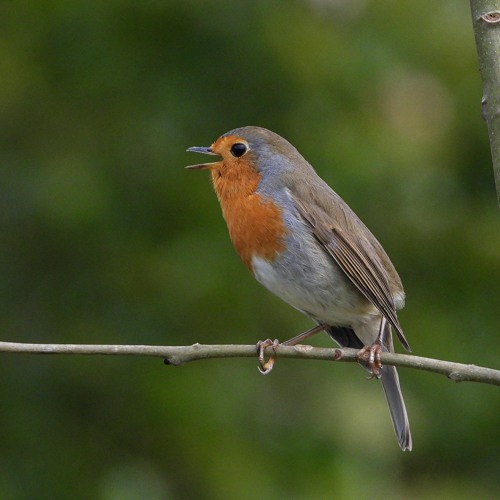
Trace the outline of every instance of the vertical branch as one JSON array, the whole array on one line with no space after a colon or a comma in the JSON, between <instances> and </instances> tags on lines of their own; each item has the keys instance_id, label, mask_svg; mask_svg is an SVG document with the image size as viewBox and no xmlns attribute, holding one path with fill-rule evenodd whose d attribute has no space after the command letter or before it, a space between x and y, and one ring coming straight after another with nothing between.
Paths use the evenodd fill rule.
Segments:
<instances>
[{"instance_id":1,"label":"vertical branch","mask_svg":"<svg viewBox=\"0 0 500 500\"><path fill-rule=\"evenodd\" d=\"M489 137L497 194L498 200L500 205L500 0L470 0L475 38L483 87L482 112L488 128Z\"/></svg>"}]
</instances>

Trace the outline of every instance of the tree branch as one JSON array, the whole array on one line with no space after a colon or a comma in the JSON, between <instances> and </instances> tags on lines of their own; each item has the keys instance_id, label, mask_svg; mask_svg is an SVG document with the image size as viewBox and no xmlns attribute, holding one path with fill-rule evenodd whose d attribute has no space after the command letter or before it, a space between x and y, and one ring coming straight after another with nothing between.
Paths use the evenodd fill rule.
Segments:
<instances>
[{"instance_id":1,"label":"tree branch","mask_svg":"<svg viewBox=\"0 0 500 500\"><path fill-rule=\"evenodd\" d=\"M36 344L5 342L0 342L0 353L23 354L101 355L122 355L159 357L164 358L166 364L178 366L192 361L209 359L228 358L257 357L257 350L255 345L208 345L196 344L189 346L116 345L53 344ZM493 369L409 355L383 352L381 363L401 367L407 367L442 374L457 382L470 381L496 385L500 386L500 370ZM276 349L277 356L281 358L293 358L332 361L356 362L358 350L345 348L318 348L306 345L287 346L279 345ZM267 350L270 355L272 347Z\"/></svg>"},{"instance_id":2,"label":"tree branch","mask_svg":"<svg viewBox=\"0 0 500 500\"><path fill-rule=\"evenodd\" d=\"M496 0L470 0L473 24L481 76L483 84L483 97L482 101L483 117L487 124L498 200L500 204L500 59L498 55L500 51L500 2Z\"/></svg>"}]
</instances>

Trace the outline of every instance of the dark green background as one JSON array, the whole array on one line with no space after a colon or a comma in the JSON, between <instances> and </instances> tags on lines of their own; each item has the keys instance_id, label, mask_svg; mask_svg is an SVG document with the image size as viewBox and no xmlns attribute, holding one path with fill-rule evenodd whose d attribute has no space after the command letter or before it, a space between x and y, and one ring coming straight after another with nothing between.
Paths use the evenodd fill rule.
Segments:
<instances>
[{"instance_id":1,"label":"dark green background","mask_svg":"<svg viewBox=\"0 0 500 500\"><path fill-rule=\"evenodd\" d=\"M407 291L407 308L398 315L415 354L499 368L500 250L499 218L486 129L480 115L481 88L468 2L422 0L186 1L35 1L2 3L0 21L0 319L2 340L30 342L137 344L250 343L272 336L284 340L311 326L311 322L261 288L246 271L231 246L207 174L184 171L183 166L200 160L184 149L209 144L221 134L240 125L261 125L288 138L352 207L379 238L399 270ZM4 355L0 365L0 499L316 499L333 498L442 499L497 498L500 494L500 391L492 386L453 383L436 374L400 369L413 431L414 452L403 454L398 448L380 387L357 366L282 359L267 378L258 374L255 359L207 361L173 369L157 359ZM331 346L321 334L313 344Z\"/></svg>"}]
</instances>

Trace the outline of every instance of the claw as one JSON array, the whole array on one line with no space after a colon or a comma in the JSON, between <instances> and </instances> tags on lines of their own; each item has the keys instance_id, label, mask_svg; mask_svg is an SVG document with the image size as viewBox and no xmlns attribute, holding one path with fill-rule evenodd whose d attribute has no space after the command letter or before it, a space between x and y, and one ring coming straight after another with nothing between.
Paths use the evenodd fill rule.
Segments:
<instances>
[{"instance_id":1,"label":"claw","mask_svg":"<svg viewBox=\"0 0 500 500\"><path fill-rule=\"evenodd\" d=\"M369 379L374 379L372 378L381 379L381 366L382 368L381 359L382 346L379 341L375 341L371 346L366 346L361 349L357 354L358 362L364 366L369 370L371 374Z\"/></svg>"},{"instance_id":2,"label":"claw","mask_svg":"<svg viewBox=\"0 0 500 500\"><path fill-rule=\"evenodd\" d=\"M257 348L259 364L258 368L261 374L265 375L271 372L277 357L276 353L276 349L280 342L276 339L273 341L268 339L264 341L259 341L256 346ZM266 362L265 358L265 351L267 347L272 347L273 353Z\"/></svg>"}]
</instances>

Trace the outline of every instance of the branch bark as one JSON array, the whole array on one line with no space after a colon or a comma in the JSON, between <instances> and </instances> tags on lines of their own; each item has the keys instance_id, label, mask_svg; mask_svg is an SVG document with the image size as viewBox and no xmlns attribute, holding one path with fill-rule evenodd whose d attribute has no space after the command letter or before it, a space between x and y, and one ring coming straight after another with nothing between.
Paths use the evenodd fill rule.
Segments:
<instances>
[{"instance_id":1,"label":"branch bark","mask_svg":"<svg viewBox=\"0 0 500 500\"><path fill-rule=\"evenodd\" d=\"M166 364L177 366L193 361L222 358L230 358L257 357L257 350L255 345L208 345L196 344L189 346L120 345L53 344L39 344L4 342L0 342L0 353L21 354L97 355L121 355L159 357L164 358ZM491 369L469 364L463 364L410 355L383 352L382 357L383 364L412 368L441 374L457 382L468 381L483 383L500 386L500 370ZM287 346L279 345L276 349L277 356L281 358L291 358L333 361L356 362L358 350L345 348L318 348L306 345ZM267 352L271 354L271 347Z\"/></svg>"},{"instance_id":2,"label":"branch bark","mask_svg":"<svg viewBox=\"0 0 500 500\"><path fill-rule=\"evenodd\" d=\"M483 86L482 112L488 128L489 137L498 201L500 205L500 56L500 0L470 0L471 10L480 70Z\"/></svg>"}]
</instances>

